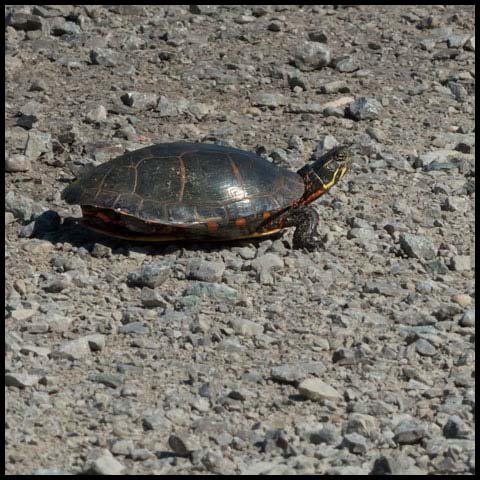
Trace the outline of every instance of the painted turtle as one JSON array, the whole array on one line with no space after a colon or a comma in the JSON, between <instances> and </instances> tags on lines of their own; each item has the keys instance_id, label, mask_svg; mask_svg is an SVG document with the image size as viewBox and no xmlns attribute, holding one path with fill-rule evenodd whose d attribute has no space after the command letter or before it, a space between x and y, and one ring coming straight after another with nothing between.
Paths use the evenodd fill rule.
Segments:
<instances>
[{"instance_id":1,"label":"painted turtle","mask_svg":"<svg viewBox=\"0 0 480 480\"><path fill-rule=\"evenodd\" d=\"M182 240L230 240L270 235L286 227L296 226L293 238L293 248L315 248L316 242L314 238L319 215L309 204L329 189L343 177L351 162L348 150L342 146L332 149L316 161L294 172L281 168L254 154L234 148L210 144L171 143L154 145L124 154L93 169L69 185L61 194L68 203L81 205L84 225L105 234L128 239L150 241Z\"/></svg>"}]
</instances>

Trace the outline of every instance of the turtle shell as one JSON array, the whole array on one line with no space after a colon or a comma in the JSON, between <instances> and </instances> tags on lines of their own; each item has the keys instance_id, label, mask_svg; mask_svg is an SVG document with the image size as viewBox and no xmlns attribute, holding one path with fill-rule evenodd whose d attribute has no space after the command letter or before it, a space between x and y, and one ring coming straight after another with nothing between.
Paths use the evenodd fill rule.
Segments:
<instances>
[{"instance_id":1,"label":"turtle shell","mask_svg":"<svg viewBox=\"0 0 480 480\"><path fill-rule=\"evenodd\" d=\"M239 238L244 234L253 232L274 213L279 212L298 201L304 192L304 182L299 174L279 167L257 155L234 148L210 144L171 143L154 145L124 154L91 170L68 186L61 195L68 203L82 205L84 212L103 211L111 221L116 213L117 224L122 217L128 217L127 229L143 231L139 223L168 227L185 231L189 229L199 235L205 228L209 236L221 236L225 238Z\"/></svg>"}]
</instances>

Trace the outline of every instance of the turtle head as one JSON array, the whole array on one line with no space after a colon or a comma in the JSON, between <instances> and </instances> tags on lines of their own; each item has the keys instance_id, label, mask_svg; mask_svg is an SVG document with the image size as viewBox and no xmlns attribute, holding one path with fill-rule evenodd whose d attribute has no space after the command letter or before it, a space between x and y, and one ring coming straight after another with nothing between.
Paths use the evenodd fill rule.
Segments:
<instances>
[{"instance_id":1,"label":"turtle head","mask_svg":"<svg viewBox=\"0 0 480 480\"><path fill-rule=\"evenodd\" d=\"M349 150L346 146L338 146L328 151L312 164L308 164L297 172L303 177L305 185L305 192L300 202L302 204L308 204L327 191L334 185L341 180L351 165L351 154Z\"/></svg>"}]
</instances>

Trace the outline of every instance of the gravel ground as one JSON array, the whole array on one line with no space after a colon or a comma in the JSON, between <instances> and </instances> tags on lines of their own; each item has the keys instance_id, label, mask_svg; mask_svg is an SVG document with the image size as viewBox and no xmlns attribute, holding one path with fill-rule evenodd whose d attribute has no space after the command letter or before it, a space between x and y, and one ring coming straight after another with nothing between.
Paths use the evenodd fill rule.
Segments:
<instances>
[{"instance_id":1,"label":"gravel ground","mask_svg":"<svg viewBox=\"0 0 480 480\"><path fill-rule=\"evenodd\" d=\"M330 6L42 6L6 7L6 191L6 474L370 474L474 474L474 352L475 30L473 6L334 7ZM340 143L350 144L355 164L341 183L316 202L323 246L312 253L291 249L292 231L262 241L222 244L143 244L109 239L79 227L80 208L63 203L60 192L84 168L149 144L176 140L220 143L259 152L277 164L298 170L311 156Z\"/></svg>"}]
</instances>

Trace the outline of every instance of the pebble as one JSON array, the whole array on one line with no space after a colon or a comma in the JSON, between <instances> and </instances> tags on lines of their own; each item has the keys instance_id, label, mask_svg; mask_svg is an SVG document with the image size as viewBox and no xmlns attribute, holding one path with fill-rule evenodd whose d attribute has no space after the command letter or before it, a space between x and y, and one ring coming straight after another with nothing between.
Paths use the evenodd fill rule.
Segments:
<instances>
[{"instance_id":1,"label":"pebble","mask_svg":"<svg viewBox=\"0 0 480 480\"><path fill-rule=\"evenodd\" d=\"M456 415L451 415L448 419L446 423L443 428L443 434L445 438L470 438L473 433L470 428L467 427L464 422L460 417Z\"/></svg>"},{"instance_id":2,"label":"pebble","mask_svg":"<svg viewBox=\"0 0 480 480\"><path fill-rule=\"evenodd\" d=\"M113 454L117 455L121 455L128 456L134 449L134 444L133 440L129 439L122 439L124 440L119 440L114 442L110 449Z\"/></svg>"},{"instance_id":3,"label":"pebble","mask_svg":"<svg viewBox=\"0 0 480 480\"><path fill-rule=\"evenodd\" d=\"M216 283L205 282L201 282L195 281L185 290L184 295L185 296L209 297L213 299L223 301L227 301L232 303L236 303L239 297L239 294L237 290L231 287L224 285Z\"/></svg>"},{"instance_id":4,"label":"pebble","mask_svg":"<svg viewBox=\"0 0 480 480\"><path fill-rule=\"evenodd\" d=\"M335 66L336 70L342 73L351 73L356 71L360 68L359 67L356 63L353 57L349 55L346 55L335 59Z\"/></svg>"},{"instance_id":5,"label":"pebble","mask_svg":"<svg viewBox=\"0 0 480 480\"><path fill-rule=\"evenodd\" d=\"M178 432L169 436L168 440L168 444L175 454L181 457L187 457L200 448L200 444L196 436L186 432Z\"/></svg>"},{"instance_id":6,"label":"pebble","mask_svg":"<svg viewBox=\"0 0 480 480\"><path fill-rule=\"evenodd\" d=\"M90 354L91 349L90 348L89 336L84 336L76 339L65 342L58 347L52 351L52 357L63 358L70 360L77 360L85 357Z\"/></svg>"},{"instance_id":7,"label":"pebble","mask_svg":"<svg viewBox=\"0 0 480 480\"><path fill-rule=\"evenodd\" d=\"M236 334L248 337L259 335L263 333L264 327L261 325L252 321L239 318L235 318L230 321L230 325L231 325Z\"/></svg>"},{"instance_id":8,"label":"pebble","mask_svg":"<svg viewBox=\"0 0 480 480\"><path fill-rule=\"evenodd\" d=\"M35 315L36 315L37 311L36 309L29 309L20 308L13 310L10 315L11 318L16 322L22 322L31 320Z\"/></svg>"},{"instance_id":9,"label":"pebble","mask_svg":"<svg viewBox=\"0 0 480 480\"><path fill-rule=\"evenodd\" d=\"M474 327L475 325L475 310L467 310L462 316L459 322L462 327Z\"/></svg>"},{"instance_id":10,"label":"pebble","mask_svg":"<svg viewBox=\"0 0 480 480\"><path fill-rule=\"evenodd\" d=\"M328 65L331 60L331 51L321 43L305 41L299 45L294 53L293 64L299 69L306 72L314 70L319 70Z\"/></svg>"},{"instance_id":11,"label":"pebble","mask_svg":"<svg viewBox=\"0 0 480 480\"><path fill-rule=\"evenodd\" d=\"M104 475L121 475L125 468L119 461L115 459L110 451L106 449L102 449L89 452L87 456L87 460L83 468L83 474Z\"/></svg>"},{"instance_id":12,"label":"pebble","mask_svg":"<svg viewBox=\"0 0 480 480\"><path fill-rule=\"evenodd\" d=\"M174 100L162 95L159 98L156 108L156 111L159 113L160 117L175 117L186 113L189 107L189 102L184 98L180 97Z\"/></svg>"},{"instance_id":13,"label":"pebble","mask_svg":"<svg viewBox=\"0 0 480 480\"><path fill-rule=\"evenodd\" d=\"M407 420L409 419L403 421L398 424L394 431L395 433L393 439L396 443L401 444L414 444L418 442L427 436L427 431L424 424L422 424L414 420Z\"/></svg>"},{"instance_id":14,"label":"pebble","mask_svg":"<svg viewBox=\"0 0 480 480\"><path fill-rule=\"evenodd\" d=\"M414 460L410 457L399 452L391 455L382 455L375 460L371 474L374 475L425 475L428 473L413 465Z\"/></svg>"},{"instance_id":15,"label":"pebble","mask_svg":"<svg viewBox=\"0 0 480 480\"><path fill-rule=\"evenodd\" d=\"M308 37L310 41L315 42L324 43L328 43L327 40L328 38L324 31L313 31L308 33Z\"/></svg>"},{"instance_id":16,"label":"pebble","mask_svg":"<svg viewBox=\"0 0 480 480\"><path fill-rule=\"evenodd\" d=\"M37 161L41 155L45 155L47 157L52 157L52 142L51 135L47 133L31 130L28 135L28 139L24 155L25 157L25 161L28 162L33 163Z\"/></svg>"},{"instance_id":17,"label":"pebble","mask_svg":"<svg viewBox=\"0 0 480 480\"><path fill-rule=\"evenodd\" d=\"M314 401L320 402L324 400L337 401L342 399L342 395L335 389L321 380L314 378L302 380L298 386L299 393Z\"/></svg>"},{"instance_id":18,"label":"pebble","mask_svg":"<svg viewBox=\"0 0 480 480\"><path fill-rule=\"evenodd\" d=\"M408 257L412 258L416 258L422 260L431 260L436 257L436 250L434 245L431 240L423 236L406 233L401 233L399 237L401 247L404 252Z\"/></svg>"},{"instance_id":19,"label":"pebble","mask_svg":"<svg viewBox=\"0 0 480 480\"><path fill-rule=\"evenodd\" d=\"M472 299L469 295L465 294L457 294L452 297L452 301L456 303L462 307L466 307L470 305L472 303Z\"/></svg>"},{"instance_id":20,"label":"pebble","mask_svg":"<svg viewBox=\"0 0 480 480\"><path fill-rule=\"evenodd\" d=\"M225 270L225 264L221 262L208 261L200 259L191 259L187 264L186 275L187 279L195 280L199 280L207 282L219 282L221 279Z\"/></svg>"},{"instance_id":21,"label":"pebble","mask_svg":"<svg viewBox=\"0 0 480 480\"><path fill-rule=\"evenodd\" d=\"M132 108L136 111L140 111L156 107L158 101L157 94L150 92L134 92L127 92L121 96L121 99L124 104Z\"/></svg>"},{"instance_id":22,"label":"pebble","mask_svg":"<svg viewBox=\"0 0 480 480\"><path fill-rule=\"evenodd\" d=\"M361 97L356 100L348 105L347 110L347 114L351 116L353 119L358 121L363 120L372 120L377 119L381 116L382 106L376 99L367 97Z\"/></svg>"},{"instance_id":23,"label":"pebble","mask_svg":"<svg viewBox=\"0 0 480 480\"><path fill-rule=\"evenodd\" d=\"M88 376L88 380L95 383L99 383L112 388L117 388L121 386L123 382L123 378L121 375L102 372L104 373L93 373Z\"/></svg>"},{"instance_id":24,"label":"pebble","mask_svg":"<svg viewBox=\"0 0 480 480\"><path fill-rule=\"evenodd\" d=\"M156 430L161 431L166 430L170 428L170 423L168 419L162 414L153 414L145 416L142 420L143 426L146 430Z\"/></svg>"},{"instance_id":25,"label":"pebble","mask_svg":"<svg viewBox=\"0 0 480 480\"><path fill-rule=\"evenodd\" d=\"M39 284L40 288L42 288L45 292L50 293L60 293L71 285L71 277L67 275L63 274L56 274L44 273Z\"/></svg>"},{"instance_id":26,"label":"pebble","mask_svg":"<svg viewBox=\"0 0 480 480\"><path fill-rule=\"evenodd\" d=\"M338 93L349 93L349 89L347 85L347 82L343 80L338 80L330 82L329 82L320 86L320 92L323 93L327 94Z\"/></svg>"},{"instance_id":27,"label":"pebble","mask_svg":"<svg viewBox=\"0 0 480 480\"><path fill-rule=\"evenodd\" d=\"M6 21L7 25L11 26L17 30L29 31L38 30L42 30L42 22L39 16L21 12L14 12L16 13L11 13L7 16Z\"/></svg>"},{"instance_id":28,"label":"pebble","mask_svg":"<svg viewBox=\"0 0 480 480\"><path fill-rule=\"evenodd\" d=\"M31 168L31 162L25 155L21 154L15 154L13 155L6 156L5 161L5 171L13 173L14 172L28 172Z\"/></svg>"},{"instance_id":29,"label":"pebble","mask_svg":"<svg viewBox=\"0 0 480 480\"><path fill-rule=\"evenodd\" d=\"M141 297L140 299L143 306L147 308L155 308L159 307L163 308L167 308L168 304L164 297L159 290L147 287L143 287L141 291Z\"/></svg>"},{"instance_id":30,"label":"pebble","mask_svg":"<svg viewBox=\"0 0 480 480\"><path fill-rule=\"evenodd\" d=\"M275 380L280 382L291 383L299 382L309 375L312 374L323 374L326 368L323 362L319 361L314 362L299 362L280 365L272 368L271 371L271 377Z\"/></svg>"},{"instance_id":31,"label":"pebble","mask_svg":"<svg viewBox=\"0 0 480 480\"><path fill-rule=\"evenodd\" d=\"M140 267L141 268L133 272L128 273L127 278L127 282L129 286L146 287L153 289L163 284L171 274L171 268L168 267L161 264L151 264Z\"/></svg>"},{"instance_id":32,"label":"pebble","mask_svg":"<svg viewBox=\"0 0 480 480\"><path fill-rule=\"evenodd\" d=\"M437 350L436 349L431 343L426 340L421 338L416 341L415 344L416 351L423 356L433 356L437 354Z\"/></svg>"},{"instance_id":33,"label":"pebble","mask_svg":"<svg viewBox=\"0 0 480 480\"><path fill-rule=\"evenodd\" d=\"M274 108L288 104L286 98L281 94L276 94L270 93L260 92L253 95L250 103L254 106L266 107L270 107Z\"/></svg>"},{"instance_id":34,"label":"pebble","mask_svg":"<svg viewBox=\"0 0 480 480\"><path fill-rule=\"evenodd\" d=\"M5 384L7 387L11 386L23 388L30 387L35 385L39 382L40 378L38 375L34 375L23 373L5 373Z\"/></svg>"},{"instance_id":35,"label":"pebble","mask_svg":"<svg viewBox=\"0 0 480 480\"><path fill-rule=\"evenodd\" d=\"M107 119L107 109L102 105L97 105L97 106L87 112L85 116L85 120L88 122L92 123L101 122L105 122Z\"/></svg>"},{"instance_id":36,"label":"pebble","mask_svg":"<svg viewBox=\"0 0 480 480\"><path fill-rule=\"evenodd\" d=\"M343 438L342 446L347 448L352 453L361 454L365 454L368 448L366 438L359 434L354 432L355 433L345 434Z\"/></svg>"},{"instance_id":37,"label":"pebble","mask_svg":"<svg viewBox=\"0 0 480 480\"><path fill-rule=\"evenodd\" d=\"M448 196L445 201L442 205L442 210L453 212L464 213L469 207L469 203L467 199L463 197L457 196Z\"/></svg>"},{"instance_id":38,"label":"pebble","mask_svg":"<svg viewBox=\"0 0 480 480\"><path fill-rule=\"evenodd\" d=\"M309 428L305 435L301 435L307 437L310 442L316 445L325 444L334 446L338 445L341 438L337 428L332 424L327 423L323 424L321 428L313 430Z\"/></svg>"}]
</instances>

